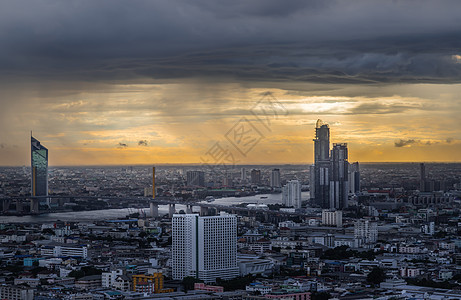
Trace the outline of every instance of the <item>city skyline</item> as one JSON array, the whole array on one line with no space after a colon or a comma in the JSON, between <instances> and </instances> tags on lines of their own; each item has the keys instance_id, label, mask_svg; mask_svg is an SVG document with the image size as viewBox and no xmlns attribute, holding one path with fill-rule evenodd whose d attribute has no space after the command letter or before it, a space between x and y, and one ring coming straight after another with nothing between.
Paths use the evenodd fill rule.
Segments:
<instances>
[{"instance_id":1,"label":"city skyline","mask_svg":"<svg viewBox=\"0 0 461 300\"><path fill-rule=\"evenodd\" d=\"M458 116L461 112L461 47L459 11L461 3L454 1L379 2L375 1L295 1L289 4L273 1L238 1L231 5L202 1L139 2L127 4L119 0L111 2L110 9L103 3L83 2L70 8L65 4L52 1L37 3L25 1L30 12L25 13L20 2L0 4L0 25L7 30L0 37L0 80L0 166L29 165L27 134L31 129L53 152L49 166L71 165L200 164L202 156L216 143L226 139L226 133L243 118L250 122L258 122L251 111L265 93L270 93L284 109L261 133L264 137L247 153L239 158L239 164L310 164L314 161L311 141L314 135L312 128L319 117L330 125L333 132L331 142L347 141L351 153L350 160L364 162L461 162L461 123Z\"/></svg>"}]
</instances>

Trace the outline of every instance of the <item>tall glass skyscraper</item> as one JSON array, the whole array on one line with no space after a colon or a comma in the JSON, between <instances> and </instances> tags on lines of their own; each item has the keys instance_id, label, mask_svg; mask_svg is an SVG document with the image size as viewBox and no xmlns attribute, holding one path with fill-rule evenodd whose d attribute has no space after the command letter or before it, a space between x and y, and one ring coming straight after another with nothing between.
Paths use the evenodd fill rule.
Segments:
<instances>
[{"instance_id":1,"label":"tall glass skyscraper","mask_svg":"<svg viewBox=\"0 0 461 300\"><path fill-rule=\"evenodd\" d=\"M48 196L48 149L42 145L40 143L38 140L31 136L31 169L32 173L31 180L31 196Z\"/></svg>"},{"instance_id":2,"label":"tall glass skyscraper","mask_svg":"<svg viewBox=\"0 0 461 300\"><path fill-rule=\"evenodd\" d=\"M329 187L330 182L329 178L330 172L330 130L328 125L323 123L321 120L317 120L315 131L314 148L314 168L311 168L311 171L314 171L310 179L311 185L311 189L313 189L315 202L318 205L323 208L330 208L329 197L330 188Z\"/></svg>"}]
</instances>

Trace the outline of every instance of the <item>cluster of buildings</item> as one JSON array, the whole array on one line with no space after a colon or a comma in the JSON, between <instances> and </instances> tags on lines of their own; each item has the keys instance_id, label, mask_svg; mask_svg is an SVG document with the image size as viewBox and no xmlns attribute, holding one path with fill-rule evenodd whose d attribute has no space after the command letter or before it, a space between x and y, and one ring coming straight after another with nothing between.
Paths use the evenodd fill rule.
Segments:
<instances>
[{"instance_id":1,"label":"cluster of buildings","mask_svg":"<svg viewBox=\"0 0 461 300\"><path fill-rule=\"evenodd\" d=\"M211 176L207 170L167 167L147 170L124 168L122 172L107 168L88 174L80 169L48 170L48 150L32 137L32 167L29 174L32 198L30 212L46 207L82 205L74 199L63 204L50 196L63 193L70 183L59 181L68 176L77 188L71 192L105 196L113 186L116 195L157 196L183 201L199 201L211 196L241 196L272 193L281 195L278 204L252 204L251 208L238 210L241 206L202 209L196 213L189 204L186 212L171 205L172 213L165 216L137 214L120 219L46 222L37 217L37 223L13 222L0 223L0 299L48 300L61 299L287 299L461 299L461 192L460 175L455 166L445 173L451 176L448 180L430 179L438 176L433 172L427 175L426 164L415 165L410 173L397 173L394 166L382 166L379 173L365 166L360 171L358 163L349 164L347 144L337 142L330 150L329 127L319 120L316 125L316 137L314 141L314 164L308 173L305 167L243 167ZM22 175L13 175L10 182L2 179L0 193L4 198L26 190L19 188ZM3 213L10 213L14 203L3 200ZM136 204L121 200L109 207L124 207ZM146 197L139 197L138 206L147 203ZM398 177L402 184L398 187L394 179ZM98 198L89 201L108 203ZM419 168L419 176L410 175ZM310 189L310 199L303 192ZM384 179L377 180L376 172Z\"/></svg>"}]
</instances>

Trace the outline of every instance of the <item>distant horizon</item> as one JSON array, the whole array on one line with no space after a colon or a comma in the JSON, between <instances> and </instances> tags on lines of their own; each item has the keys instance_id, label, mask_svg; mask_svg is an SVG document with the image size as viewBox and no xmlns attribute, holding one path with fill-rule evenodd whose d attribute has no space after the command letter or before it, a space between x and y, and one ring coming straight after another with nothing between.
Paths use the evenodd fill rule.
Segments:
<instances>
[{"instance_id":1,"label":"distant horizon","mask_svg":"<svg viewBox=\"0 0 461 300\"><path fill-rule=\"evenodd\" d=\"M184 163L180 164L176 163L164 163L160 164L124 164L90 165L49 165L49 168L64 167L64 168L71 167L137 167L170 166L172 167L177 166L179 167L184 166L201 166L204 168L211 168L207 166L199 163ZM461 164L461 161L455 161L451 162L447 161L430 161L410 162L412 161L404 162L362 162L358 161L360 165L385 164L422 164L420 163L429 164ZM276 163L272 164L262 163L255 163L253 164L240 164L232 166L227 166L232 169L234 168L250 166L309 166L313 164L309 163ZM0 168L17 167L30 167L30 163L29 165L0 165ZM352 163L357 161L348 161Z\"/></svg>"}]
</instances>

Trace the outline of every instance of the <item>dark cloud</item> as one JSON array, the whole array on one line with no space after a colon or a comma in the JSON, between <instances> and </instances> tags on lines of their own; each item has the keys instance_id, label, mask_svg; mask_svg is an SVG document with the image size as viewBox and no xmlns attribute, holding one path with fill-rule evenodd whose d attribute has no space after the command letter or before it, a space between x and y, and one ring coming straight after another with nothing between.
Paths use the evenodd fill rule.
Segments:
<instances>
[{"instance_id":1,"label":"dark cloud","mask_svg":"<svg viewBox=\"0 0 461 300\"><path fill-rule=\"evenodd\" d=\"M411 146L411 145L419 143L419 142L413 139L411 139L405 140L401 139L399 140L394 143L395 147L402 147Z\"/></svg>"},{"instance_id":2,"label":"dark cloud","mask_svg":"<svg viewBox=\"0 0 461 300\"><path fill-rule=\"evenodd\" d=\"M164 79L197 78L205 77L210 80L229 79L241 81L299 81L303 82L368 84L404 82L461 82L461 63L456 57L461 47L461 24L461 1L338 1L300 0L285 2L272 0L260 1L137 1L128 3L120 0L106 1L18 1L0 2L0 72L3 77L28 79L41 78L86 81L128 80L144 78Z\"/></svg>"},{"instance_id":3,"label":"dark cloud","mask_svg":"<svg viewBox=\"0 0 461 300\"><path fill-rule=\"evenodd\" d=\"M124 149L122 148L126 148L129 146L125 143L119 142L119 145L118 143L117 148Z\"/></svg>"},{"instance_id":4,"label":"dark cloud","mask_svg":"<svg viewBox=\"0 0 461 300\"><path fill-rule=\"evenodd\" d=\"M141 146L148 146L148 141L146 140L140 140L139 142L138 140L138 145Z\"/></svg>"},{"instance_id":5,"label":"dark cloud","mask_svg":"<svg viewBox=\"0 0 461 300\"><path fill-rule=\"evenodd\" d=\"M450 137L446 139L446 143L450 144L451 143L455 140L454 139Z\"/></svg>"}]
</instances>

